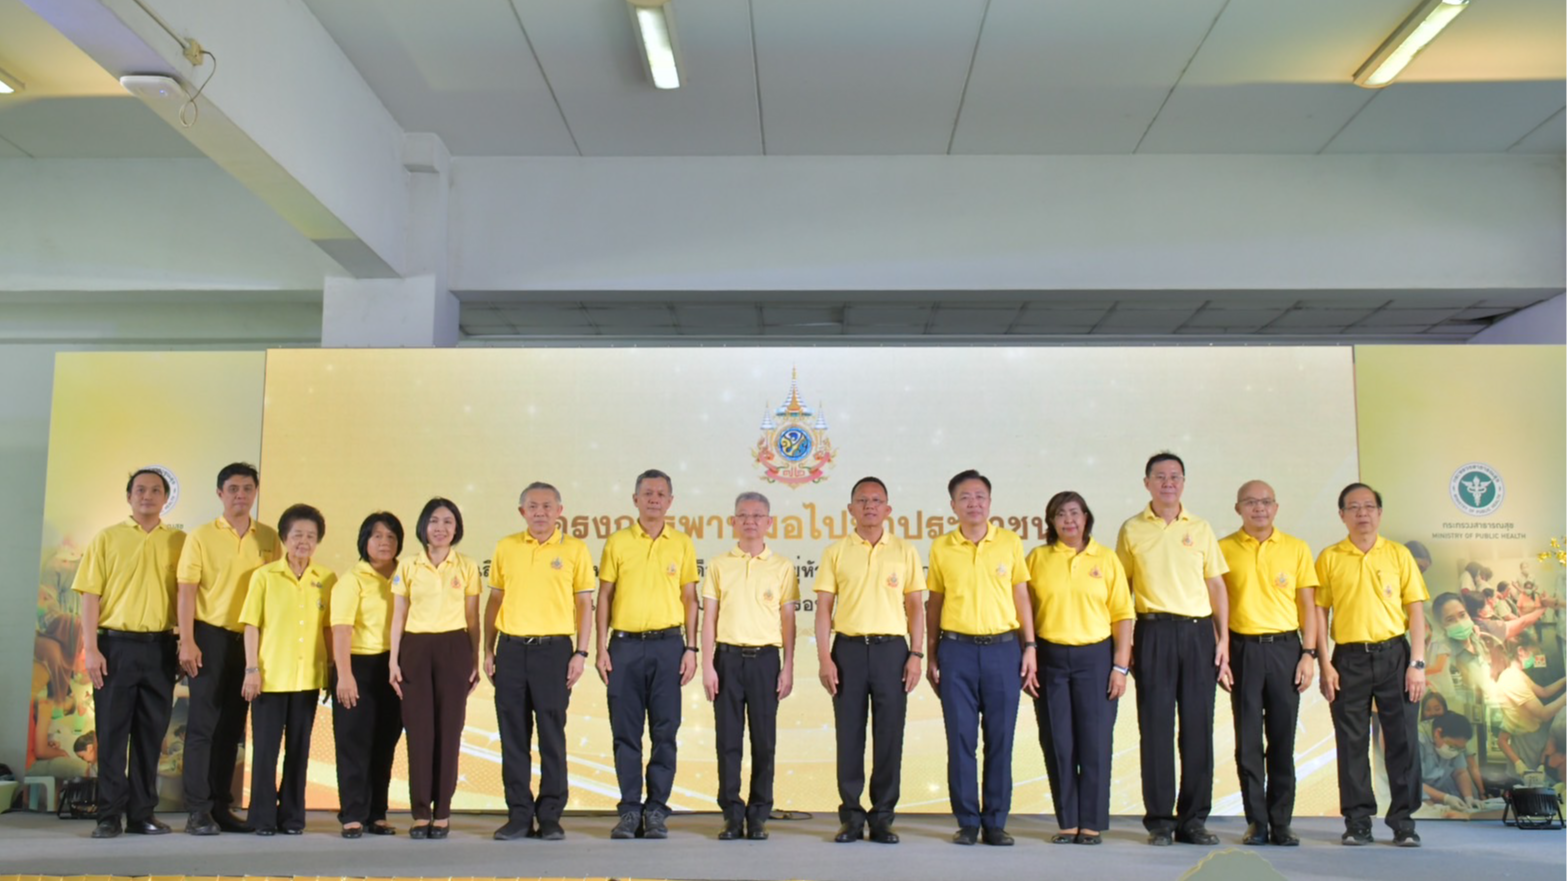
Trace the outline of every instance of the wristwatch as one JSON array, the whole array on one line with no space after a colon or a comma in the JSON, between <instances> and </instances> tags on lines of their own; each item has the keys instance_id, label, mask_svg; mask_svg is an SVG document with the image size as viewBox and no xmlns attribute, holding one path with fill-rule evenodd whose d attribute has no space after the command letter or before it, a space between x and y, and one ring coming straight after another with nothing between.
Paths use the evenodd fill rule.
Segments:
<instances>
[{"instance_id":1,"label":"wristwatch","mask_svg":"<svg viewBox=\"0 0 1567 881\"><path fill-rule=\"evenodd\" d=\"M1421 670L1423 671L1426 667L1424 660L1415 660L1410 662L1409 667L1413 669Z\"/></svg>"},{"instance_id":2,"label":"wristwatch","mask_svg":"<svg viewBox=\"0 0 1567 881\"><path fill-rule=\"evenodd\" d=\"M908 654L913 657L921 659L925 659L925 653L917 651L910 650Z\"/></svg>"},{"instance_id":3,"label":"wristwatch","mask_svg":"<svg viewBox=\"0 0 1567 881\"><path fill-rule=\"evenodd\" d=\"M1308 655L1314 659L1319 659L1319 650L1315 648L1302 648L1302 655Z\"/></svg>"},{"instance_id":4,"label":"wristwatch","mask_svg":"<svg viewBox=\"0 0 1567 881\"><path fill-rule=\"evenodd\" d=\"M586 658L590 655L586 650L578 649L573 654L578 657Z\"/></svg>"},{"instance_id":5,"label":"wristwatch","mask_svg":"<svg viewBox=\"0 0 1567 881\"><path fill-rule=\"evenodd\" d=\"M1036 641L1029 641L1021 643L1021 649L1037 648L1037 644Z\"/></svg>"},{"instance_id":6,"label":"wristwatch","mask_svg":"<svg viewBox=\"0 0 1567 881\"><path fill-rule=\"evenodd\" d=\"M695 646L686 646L684 650L685 652L696 653L700 653L699 647Z\"/></svg>"},{"instance_id":7,"label":"wristwatch","mask_svg":"<svg viewBox=\"0 0 1567 881\"><path fill-rule=\"evenodd\" d=\"M1128 676L1130 672L1130 668L1128 667L1113 665L1111 671L1120 673L1124 676Z\"/></svg>"}]
</instances>

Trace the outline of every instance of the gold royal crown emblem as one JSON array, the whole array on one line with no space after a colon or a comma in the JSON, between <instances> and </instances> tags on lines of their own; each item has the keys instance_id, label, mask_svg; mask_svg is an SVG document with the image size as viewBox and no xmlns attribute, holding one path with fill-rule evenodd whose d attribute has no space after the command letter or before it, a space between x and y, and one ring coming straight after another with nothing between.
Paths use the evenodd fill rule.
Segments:
<instances>
[{"instance_id":1,"label":"gold royal crown emblem","mask_svg":"<svg viewBox=\"0 0 1567 881\"><path fill-rule=\"evenodd\" d=\"M814 410L801 402L797 385L797 370L792 373L789 392L785 403L774 410L765 411L760 427L761 434L752 452L752 457L767 482L783 484L792 488L827 480L826 470L835 465L835 452L828 437L828 426L820 407Z\"/></svg>"}]
</instances>

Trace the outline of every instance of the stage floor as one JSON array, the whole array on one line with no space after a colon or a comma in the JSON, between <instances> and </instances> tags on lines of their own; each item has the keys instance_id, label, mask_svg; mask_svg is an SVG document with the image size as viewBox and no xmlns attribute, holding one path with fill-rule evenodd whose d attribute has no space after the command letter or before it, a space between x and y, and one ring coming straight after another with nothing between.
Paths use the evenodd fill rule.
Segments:
<instances>
[{"instance_id":1,"label":"stage floor","mask_svg":"<svg viewBox=\"0 0 1567 881\"><path fill-rule=\"evenodd\" d=\"M878 878L939 881L981 877L1136 877L1141 881L1178 878L1205 857L1231 848L1261 857L1288 879L1505 878L1561 880L1567 872L1563 832L1515 830L1494 821L1429 821L1418 827L1425 845L1416 851L1392 847L1387 829L1377 824L1378 846L1350 849L1337 843L1342 827L1338 819L1301 819L1293 827L1303 840L1301 848L1244 848L1237 843L1245 824L1238 818L1215 818L1209 826L1223 841L1217 848L1177 846L1157 849L1147 846L1137 819L1117 817L1100 847L1048 844L1055 823L1036 816L1015 816L1008 829L1019 839L1014 848L958 847L947 840L955 826L946 815L912 815L899 819L900 846L832 843L836 820L820 813L812 820L771 822L768 842L716 842L719 820L712 814L673 816L666 841L610 841L610 816L567 816L565 842L495 842L489 836L502 820L494 815L454 816L452 837L442 843L407 839L408 815L393 817L403 835L342 840L331 814L312 813L307 833L301 837L230 835L199 839L183 835L91 841L91 823L17 812L0 815L0 875L224 876L413 878L592 878L859 881ZM161 817L179 829L184 815Z\"/></svg>"}]
</instances>

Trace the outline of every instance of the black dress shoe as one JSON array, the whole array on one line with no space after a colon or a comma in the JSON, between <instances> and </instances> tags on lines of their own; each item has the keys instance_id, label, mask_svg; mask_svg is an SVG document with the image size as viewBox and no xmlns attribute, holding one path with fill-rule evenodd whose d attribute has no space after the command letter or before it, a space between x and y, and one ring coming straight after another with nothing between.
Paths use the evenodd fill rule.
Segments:
<instances>
[{"instance_id":1,"label":"black dress shoe","mask_svg":"<svg viewBox=\"0 0 1567 881\"><path fill-rule=\"evenodd\" d=\"M537 827L536 837L542 840L551 841L563 840L566 836L563 828L559 822L554 820L540 820Z\"/></svg>"},{"instance_id":2,"label":"black dress shoe","mask_svg":"<svg viewBox=\"0 0 1567 881\"><path fill-rule=\"evenodd\" d=\"M1394 842L1395 845L1401 847L1410 847L1417 848L1421 846L1421 839L1412 827L1395 831Z\"/></svg>"},{"instance_id":3,"label":"black dress shoe","mask_svg":"<svg viewBox=\"0 0 1567 881\"><path fill-rule=\"evenodd\" d=\"M1271 832L1270 839L1272 844L1278 846L1300 846L1300 840L1292 831L1290 827L1286 826L1282 827L1274 827Z\"/></svg>"},{"instance_id":4,"label":"black dress shoe","mask_svg":"<svg viewBox=\"0 0 1567 881\"><path fill-rule=\"evenodd\" d=\"M958 829L952 837L952 843L969 846L974 845L978 842L980 833L979 827L971 826L965 826Z\"/></svg>"},{"instance_id":5,"label":"black dress shoe","mask_svg":"<svg viewBox=\"0 0 1567 881\"><path fill-rule=\"evenodd\" d=\"M738 822L728 822L717 836L718 840L723 841L727 841L740 840L743 836L743 832L742 825Z\"/></svg>"},{"instance_id":6,"label":"black dress shoe","mask_svg":"<svg viewBox=\"0 0 1567 881\"><path fill-rule=\"evenodd\" d=\"M1250 846L1260 846L1269 844L1269 835L1266 825L1258 823L1252 823L1247 826L1242 839L1242 844Z\"/></svg>"},{"instance_id":7,"label":"black dress shoe","mask_svg":"<svg viewBox=\"0 0 1567 881\"><path fill-rule=\"evenodd\" d=\"M196 811L189 815L184 831L188 834L199 836L213 836L221 833L221 829L210 814L204 811Z\"/></svg>"},{"instance_id":8,"label":"black dress shoe","mask_svg":"<svg viewBox=\"0 0 1567 881\"><path fill-rule=\"evenodd\" d=\"M517 840L529 837L533 830L533 822L531 818L511 819L493 833L492 838L499 841Z\"/></svg>"},{"instance_id":9,"label":"black dress shoe","mask_svg":"<svg viewBox=\"0 0 1567 881\"><path fill-rule=\"evenodd\" d=\"M1348 846L1362 846L1374 844L1374 839L1369 827L1350 827L1341 837L1341 844Z\"/></svg>"},{"instance_id":10,"label":"black dress shoe","mask_svg":"<svg viewBox=\"0 0 1567 881\"><path fill-rule=\"evenodd\" d=\"M361 824L360 826L343 826L341 832L341 837L345 839L358 839L362 837L364 833L364 828Z\"/></svg>"},{"instance_id":11,"label":"black dress shoe","mask_svg":"<svg viewBox=\"0 0 1567 881\"><path fill-rule=\"evenodd\" d=\"M1174 837L1172 833L1168 831L1156 831L1150 833L1148 839L1148 843L1153 846L1172 846L1174 842Z\"/></svg>"},{"instance_id":12,"label":"black dress shoe","mask_svg":"<svg viewBox=\"0 0 1567 881\"><path fill-rule=\"evenodd\" d=\"M871 841L883 844L898 844L900 840L899 836L888 826L872 826L869 831L869 837Z\"/></svg>"},{"instance_id":13,"label":"black dress shoe","mask_svg":"<svg viewBox=\"0 0 1567 881\"><path fill-rule=\"evenodd\" d=\"M106 839L118 837L123 832L120 818L116 816L99 820L91 834L93 839Z\"/></svg>"},{"instance_id":14,"label":"black dress shoe","mask_svg":"<svg viewBox=\"0 0 1567 881\"><path fill-rule=\"evenodd\" d=\"M284 827L280 830L284 835L293 836L303 835L304 830L302 827Z\"/></svg>"},{"instance_id":15,"label":"black dress shoe","mask_svg":"<svg viewBox=\"0 0 1567 881\"><path fill-rule=\"evenodd\" d=\"M1219 839L1202 826L1195 826L1177 833L1175 839L1181 843L1204 846L1211 846L1219 843Z\"/></svg>"},{"instance_id":16,"label":"black dress shoe","mask_svg":"<svg viewBox=\"0 0 1567 881\"><path fill-rule=\"evenodd\" d=\"M270 837L276 835L276 829L272 827L257 827L254 832L255 835L265 837Z\"/></svg>"},{"instance_id":17,"label":"black dress shoe","mask_svg":"<svg viewBox=\"0 0 1567 881\"><path fill-rule=\"evenodd\" d=\"M621 814L616 825L612 830L610 837L615 840L629 840L637 837L641 825L642 817L640 811L628 811Z\"/></svg>"},{"instance_id":18,"label":"black dress shoe","mask_svg":"<svg viewBox=\"0 0 1567 881\"><path fill-rule=\"evenodd\" d=\"M383 821L378 821L371 824L367 827L368 834L382 836L395 836L397 833L397 829Z\"/></svg>"},{"instance_id":19,"label":"black dress shoe","mask_svg":"<svg viewBox=\"0 0 1567 881\"><path fill-rule=\"evenodd\" d=\"M233 833L248 834L254 832L254 826L234 815L231 810L220 808L210 814L221 831L227 833Z\"/></svg>"},{"instance_id":20,"label":"black dress shoe","mask_svg":"<svg viewBox=\"0 0 1567 881\"><path fill-rule=\"evenodd\" d=\"M748 824L747 835L747 839L758 841L763 840L767 840L769 836L765 827L765 821L757 820Z\"/></svg>"},{"instance_id":21,"label":"black dress shoe","mask_svg":"<svg viewBox=\"0 0 1567 881\"><path fill-rule=\"evenodd\" d=\"M140 821L130 820L126 825L126 831L131 834L150 835L161 835L171 833L171 827L155 818Z\"/></svg>"},{"instance_id":22,"label":"black dress shoe","mask_svg":"<svg viewBox=\"0 0 1567 881\"><path fill-rule=\"evenodd\" d=\"M860 825L856 825L848 823L843 823L833 840L837 843L847 843L860 841L864 836L864 827Z\"/></svg>"},{"instance_id":23,"label":"black dress shoe","mask_svg":"<svg viewBox=\"0 0 1567 881\"><path fill-rule=\"evenodd\" d=\"M412 839L420 840L428 838L431 827L429 823L417 823L410 828L409 837Z\"/></svg>"},{"instance_id":24,"label":"black dress shoe","mask_svg":"<svg viewBox=\"0 0 1567 881\"><path fill-rule=\"evenodd\" d=\"M1004 828L994 827L984 827L982 835L985 844L993 846L1012 846L1014 843L1014 838L1007 833Z\"/></svg>"},{"instance_id":25,"label":"black dress shoe","mask_svg":"<svg viewBox=\"0 0 1567 881\"><path fill-rule=\"evenodd\" d=\"M430 840L442 840L448 838L450 831L449 825L436 825L432 823L429 827L427 837Z\"/></svg>"}]
</instances>

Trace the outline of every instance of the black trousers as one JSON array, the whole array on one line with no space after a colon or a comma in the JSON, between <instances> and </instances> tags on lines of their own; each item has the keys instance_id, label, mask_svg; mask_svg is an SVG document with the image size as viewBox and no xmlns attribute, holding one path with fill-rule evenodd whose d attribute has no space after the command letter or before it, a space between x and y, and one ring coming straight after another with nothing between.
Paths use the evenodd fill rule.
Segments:
<instances>
[{"instance_id":1,"label":"black trousers","mask_svg":"<svg viewBox=\"0 0 1567 881\"><path fill-rule=\"evenodd\" d=\"M1040 642L1039 676L1041 696L1033 700L1057 824L1062 829L1082 828L1102 832L1108 828L1113 734L1119 701L1106 698L1114 652L1112 639L1081 646Z\"/></svg>"},{"instance_id":2,"label":"black trousers","mask_svg":"<svg viewBox=\"0 0 1567 881\"><path fill-rule=\"evenodd\" d=\"M773 646L746 648L720 643L716 647L714 664L720 686L714 704L716 746L719 781L718 804L727 822L737 824L743 819L753 829L766 821L772 809L777 732L778 684L781 666L780 648ZM748 798L740 798L742 759L747 720L750 728L751 748L751 776Z\"/></svg>"},{"instance_id":3,"label":"black trousers","mask_svg":"<svg viewBox=\"0 0 1567 881\"><path fill-rule=\"evenodd\" d=\"M333 700L333 723L340 808L338 818L340 823L373 823L387 819L389 785L397 746L402 735L401 702L389 681L389 652L351 656L350 665L360 696L352 710Z\"/></svg>"},{"instance_id":4,"label":"black trousers","mask_svg":"<svg viewBox=\"0 0 1567 881\"><path fill-rule=\"evenodd\" d=\"M1133 650L1140 743L1142 786L1145 807L1144 826L1150 832L1173 832L1190 830L1204 825L1211 810L1214 761L1212 740L1217 671L1214 665L1215 639L1211 619L1140 620L1135 625ZM1177 792L1175 746L1179 749L1180 777ZM1179 741L1176 735L1177 714L1179 718Z\"/></svg>"},{"instance_id":5,"label":"black trousers","mask_svg":"<svg viewBox=\"0 0 1567 881\"><path fill-rule=\"evenodd\" d=\"M244 737L248 705L241 694L245 665L243 634L197 620L192 634L202 656L202 665L196 676L189 679L189 696L184 747L183 787L187 809L192 813L231 810L235 800L233 786L240 745Z\"/></svg>"},{"instance_id":6,"label":"black trousers","mask_svg":"<svg viewBox=\"0 0 1567 881\"><path fill-rule=\"evenodd\" d=\"M98 819L116 818L126 814L133 823L152 818L158 802L157 773L163 739L167 731L172 710L174 684L178 674L177 649L172 634L139 634L120 636L111 631L99 631L98 644L107 668L102 687L93 689L99 750Z\"/></svg>"},{"instance_id":7,"label":"black trousers","mask_svg":"<svg viewBox=\"0 0 1567 881\"><path fill-rule=\"evenodd\" d=\"M257 829L279 829L302 830L305 825L305 796L310 746L319 690L292 692L263 692L254 700L252 719L254 741L250 808L247 819ZM277 766L280 745L283 751L283 770L281 787L277 780Z\"/></svg>"},{"instance_id":8,"label":"black trousers","mask_svg":"<svg viewBox=\"0 0 1567 881\"><path fill-rule=\"evenodd\" d=\"M573 651L572 636L543 637L536 641L500 634L496 657L494 697L502 749L502 774L509 819L559 821L568 797L568 782L565 727L570 693L566 682ZM536 725L540 760L540 780L537 800L531 789L531 746Z\"/></svg>"},{"instance_id":9,"label":"black trousers","mask_svg":"<svg viewBox=\"0 0 1567 881\"><path fill-rule=\"evenodd\" d=\"M450 804L457 785L459 758L470 678L474 670L473 645L466 629L437 633L404 633L400 650L400 667L403 678L401 711L407 738L411 814L415 821L444 820L450 817Z\"/></svg>"},{"instance_id":10,"label":"black trousers","mask_svg":"<svg viewBox=\"0 0 1567 881\"><path fill-rule=\"evenodd\" d=\"M667 810L677 764L677 736L682 717L680 667L685 647L679 635L655 639L612 638L609 649L612 665L606 692L613 737L614 762L621 795L618 811ZM646 801L643 800L642 740L645 725L651 731L651 753L646 769Z\"/></svg>"},{"instance_id":11,"label":"black trousers","mask_svg":"<svg viewBox=\"0 0 1567 881\"><path fill-rule=\"evenodd\" d=\"M1390 793L1386 824L1395 831L1415 828L1412 814L1420 805L1420 762L1417 739L1418 707L1406 698L1405 681L1410 655L1408 644L1401 638L1385 643L1380 651L1367 651L1362 645L1335 645L1332 662L1340 677L1340 690L1330 706L1335 733L1341 813L1348 828L1368 828L1377 808L1371 780L1369 727L1373 699L1383 732Z\"/></svg>"},{"instance_id":12,"label":"black trousers","mask_svg":"<svg viewBox=\"0 0 1567 881\"><path fill-rule=\"evenodd\" d=\"M1301 653L1300 637L1295 631L1275 635L1270 642L1258 642L1233 633L1230 638L1230 664L1234 681L1230 697L1236 738L1235 755L1244 810L1247 822L1275 827L1288 827L1292 821L1296 786L1294 746L1300 694L1293 681Z\"/></svg>"},{"instance_id":13,"label":"black trousers","mask_svg":"<svg viewBox=\"0 0 1567 881\"><path fill-rule=\"evenodd\" d=\"M902 636L869 643L863 637L837 636L830 653L839 675L838 693L832 698L835 723L840 822L860 826L868 820L875 827L888 827L893 823L900 794L902 752L907 709L907 695L903 683L903 670L908 658L908 644ZM866 782L865 761L867 718L871 724L872 764L869 813L860 804Z\"/></svg>"}]
</instances>

